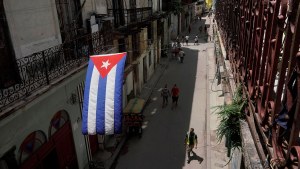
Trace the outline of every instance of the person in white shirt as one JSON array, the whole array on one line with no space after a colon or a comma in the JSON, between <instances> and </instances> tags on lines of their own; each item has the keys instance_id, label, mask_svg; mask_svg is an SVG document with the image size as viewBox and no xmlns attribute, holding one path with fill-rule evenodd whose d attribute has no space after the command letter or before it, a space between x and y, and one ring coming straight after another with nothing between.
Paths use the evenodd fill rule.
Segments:
<instances>
[{"instance_id":1,"label":"person in white shirt","mask_svg":"<svg viewBox=\"0 0 300 169\"><path fill-rule=\"evenodd\" d=\"M186 44L188 47L189 36L187 34L185 37Z\"/></svg>"},{"instance_id":2,"label":"person in white shirt","mask_svg":"<svg viewBox=\"0 0 300 169\"><path fill-rule=\"evenodd\" d=\"M185 53L182 49L183 48L179 48L179 60L182 64L184 59Z\"/></svg>"},{"instance_id":3,"label":"person in white shirt","mask_svg":"<svg viewBox=\"0 0 300 169\"><path fill-rule=\"evenodd\" d=\"M196 36L194 40L194 45L198 45L198 36Z\"/></svg>"}]
</instances>

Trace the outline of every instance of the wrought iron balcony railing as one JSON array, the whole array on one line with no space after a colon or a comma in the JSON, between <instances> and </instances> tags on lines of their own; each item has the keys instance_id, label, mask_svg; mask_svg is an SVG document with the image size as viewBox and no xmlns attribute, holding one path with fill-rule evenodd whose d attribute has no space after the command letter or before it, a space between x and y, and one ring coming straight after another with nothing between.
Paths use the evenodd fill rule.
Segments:
<instances>
[{"instance_id":1,"label":"wrought iron balcony railing","mask_svg":"<svg viewBox=\"0 0 300 169\"><path fill-rule=\"evenodd\" d=\"M124 9L108 9L108 15L115 18L114 21L114 27L117 28L121 26L127 26L134 25L140 23L142 23L149 20L152 15L152 7L144 7L146 8L142 8Z\"/></svg>"},{"instance_id":2,"label":"wrought iron balcony railing","mask_svg":"<svg viewBox=\"0 0 300 169\"><path fill-rule=\"evenodd\" d=\"M262 1L250 0L246 1L229 0L225 1L217 1L215 6L216 8L216 18L226 51L229 60L231 64L231 69L236 81L241 83L243 87L244 95L248 102L248 106L245 106L245 116L249 126L259 157L266 165L270 164L271 168L300 168L300 94L300 6L300 1L294 0L290 1L286 0ZM266 169L270 166L264 166Z\"/></svg>"},{"instance_id":3,"label":"wrought iron balcony railing","mask_svg":"<svg viewBox=\"0 0 300 169\"><path fill-rule=\"evenodd\" d=\"M102 32L95 32L97 33L90 34L80 37L59 45L39 52L23 58L17 60L18 70L19 71L20 83L14 85L8 88L0 89L0 119L4 116L1 112L9 106L18 101L27 97L39 89L48 85L59 78L65 75L69 72L87 63L89 56L93 54L98 54L107 50L112 47L112 33Z\"/></svg>"}]
</instances>

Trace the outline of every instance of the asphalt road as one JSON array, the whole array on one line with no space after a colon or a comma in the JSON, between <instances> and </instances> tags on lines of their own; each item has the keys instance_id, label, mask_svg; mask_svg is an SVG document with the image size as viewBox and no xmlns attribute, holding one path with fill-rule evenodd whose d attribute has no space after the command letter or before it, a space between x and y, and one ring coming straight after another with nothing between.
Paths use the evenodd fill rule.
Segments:
<instances>
[{"instance_id":1,"label":"asphalt road","mask_svg":"<svg viewBox=\"0 0 300 169\"><path fill-rule=\"evenodd\" d=\"M199 37L200 45L194 45L193 40L196 34L199 34L198 29L199 25L204 25L203 19L192 25L192 31L190 35L190 42L188 46L183 46L183 49L186 54L184 63L180 63L176 60L170 60L166 70L156 86L148 104L144 111L145 116L143 134L142 138L132 136L125 145L116 163L115 169L204 169L211 168L211 161L216 160L211 158L209 146L210 144L210 123L215 123L207 120L210 112L209 93L210 86L208 73L209 67L209 53L213 47L213 43L206 43L205 37L203 33ZM174 110L171 109L171 99L170 97L168 107L162 108L162 99L159 93L166 83L170 89L176 83L180 90L179 103L178 107ZM184 144L185 135L191 126L195 131L198 136L198 148L194 150L195 154L191 158L190 164L187 162L188 158Z\"/></svg>"}]
</instances>

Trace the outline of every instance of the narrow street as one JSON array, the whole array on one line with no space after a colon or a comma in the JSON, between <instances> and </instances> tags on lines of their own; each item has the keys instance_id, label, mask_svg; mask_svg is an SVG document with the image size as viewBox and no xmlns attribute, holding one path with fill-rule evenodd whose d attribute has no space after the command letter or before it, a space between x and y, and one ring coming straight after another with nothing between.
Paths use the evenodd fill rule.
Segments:
<instances>
[{"instance_id":1,"label":"narrow street","mask_svg":"<svg viewBox=\"0 0 300 169\"><path fill-rule=\"evenodd\" d=\"M192 24L192 31L189 35L189 45L184 44L182 47L186 55L183 64L174 59L168 62L166 70L154 89L147 106L144 111L145 118L144 123L144 132L142 138L132 137L128 140L120 154L119 158L116 163L116 169L194 169L223 168L227 161L225 160L226 152L221 148L217 148L221 155L216 154L216 152L212 151L210 145L216 144L215 135L211 131L215 131L217 118L211 117L211 107L217 104L223 103L224 97L216 97L221 93L212 94L216 98L212 98L211 91L211 82L215 76L214 47L213 42L207 41L203 32L199 35L199 25L204 26L205 18ZM171 110L171 99L169 96L169 103L167 107L162 108L162 99L159 93L166 83L170 91L175 83L179 87L180 91L178 106L175 110ZM195 132L198 136L198 148L194 149L195 155L191 157L191 162L187 163L187 155L184 143L185 135L190 128L194 128ZM194 37L198 34L200 45L194 45ZM221 147L225 145L220 143ZM208 31L212 33L212 29Z\"/></svg>"}]
</instances>

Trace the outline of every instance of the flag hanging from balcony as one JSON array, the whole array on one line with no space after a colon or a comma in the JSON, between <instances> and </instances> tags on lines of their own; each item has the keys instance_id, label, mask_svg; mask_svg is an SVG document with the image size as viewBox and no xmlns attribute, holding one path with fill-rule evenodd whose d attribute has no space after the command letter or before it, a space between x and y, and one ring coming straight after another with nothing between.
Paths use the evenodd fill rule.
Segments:
<instances>
[{"instance_id":1,"label":"flag hanging from balcony","mask_svg":"<svg viewBox=\"0 0 300 169\"><path fill-rule=\"evenodd\" d=\"M116 53L114 54L98 55L90 56L89 64L88 66L85 85L82 118L82 133L91 135L96 134L117 134L121 133L122 119L121 120L122 110L122 89L124 69L126 57L126 53Z\"/></svg>"}]
</instances>

